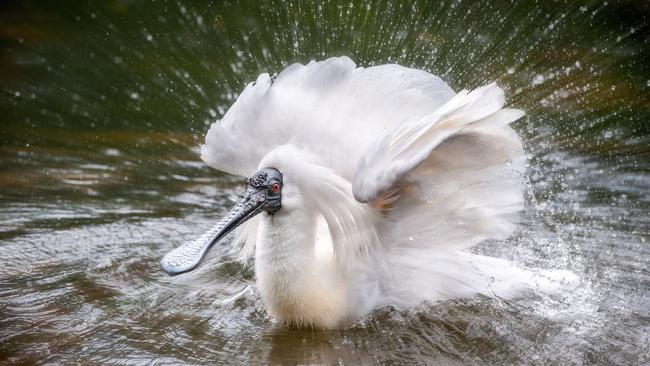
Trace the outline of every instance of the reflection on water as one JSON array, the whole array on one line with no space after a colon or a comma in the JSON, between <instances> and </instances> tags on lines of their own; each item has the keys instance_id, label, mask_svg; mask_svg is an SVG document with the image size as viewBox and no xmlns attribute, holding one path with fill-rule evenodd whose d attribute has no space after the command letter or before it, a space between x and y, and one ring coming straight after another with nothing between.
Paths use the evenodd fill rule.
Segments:
<instances>
[{"instance_id":1,"label":"reflection on water","mask_svg":"<svg viewBox=\"0 0 650 366\"><path fill-rule=\"evenodd\" d=\"M0 180L0 363L273 363L369 364L387 362L409 364L641 364L650 362L650 273L648 269L650 226L650 104L648 5L642 2L603 3L566 1L552 4L449 1L434 3L396 3L226 2L103 2L6 2L0 5L1 79ZM169 250L212 225L242 189L243 180L208 169L198 160L198 147L209 123L221 117L245 84L261 72L277 72L291 62L348 54L361 65L395 62L437 73L458 90L495 80L505 87L511 104L527 111L528 117L513 126L522 134L530 161L530 198L521 229L505 243L483 243L474 250L534 267L569 269L581 276L580 289L553 296L532 293L515 301L484 297L428 304L403 312L382 308L345 331L294 330L275 325L267 316L254 289L236 300L223 302L255 281L251 267L239 264L237 248L221 245L192 276L166 277L157 262Z\"/></svg>"}]
</instances>

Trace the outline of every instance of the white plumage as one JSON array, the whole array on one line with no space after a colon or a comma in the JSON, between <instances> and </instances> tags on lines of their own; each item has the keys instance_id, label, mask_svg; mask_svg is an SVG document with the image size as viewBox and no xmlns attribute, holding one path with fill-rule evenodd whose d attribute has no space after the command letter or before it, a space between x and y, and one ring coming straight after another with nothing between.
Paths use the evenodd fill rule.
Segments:
<instances>
[{"instance_id":1,"label":"white plumage","mask_svg":"<svg viewBox=\"0 0 650 366\"><path fill-rule=\"evenodd\" d=\"M267 310L278 320L302 326L333 328L346 325L378 307L391 305L401 309L418 303L494 292L505 297L533 284L533 276L504 260L467 253L465 249L485 239L505 239L512 233L523 205L523 181L526 162L520 139L508 124L524 115L520 110L504 109L504 92L493 83L470 92L455 93L441 79L426 72L394 65L359 68L346 56L303 65L295 64L282 71L274 81L266 73L248 85L221 121L212 124L200 153L204 161L219 170L246 177L263 168L275 168L283 174L282 208L273 215L264 213L245 224L246 251L255 255L256 281Z\"/></svg>"}]
</instances>

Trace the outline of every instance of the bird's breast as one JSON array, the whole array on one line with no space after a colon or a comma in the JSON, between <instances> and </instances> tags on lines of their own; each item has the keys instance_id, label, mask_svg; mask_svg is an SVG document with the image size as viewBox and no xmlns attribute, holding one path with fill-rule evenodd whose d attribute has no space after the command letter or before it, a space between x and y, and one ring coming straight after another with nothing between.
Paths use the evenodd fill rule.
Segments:
<instances>
[{"instance_id":1,"label":"bird's breast","mask_svg":"<svg viewBox=\"0 0 650 366\"><path fill-rule=\"evenodd\" d=\"M268 312L276 319L299 326L327 328L336 328L345 317L345 287L329 267L316 260L315 247L317 220L313 216L298 212L278 213L272 216L264 214L261 220L258 235L255 264L257 286Z\"/></svg>"}]
</instances>

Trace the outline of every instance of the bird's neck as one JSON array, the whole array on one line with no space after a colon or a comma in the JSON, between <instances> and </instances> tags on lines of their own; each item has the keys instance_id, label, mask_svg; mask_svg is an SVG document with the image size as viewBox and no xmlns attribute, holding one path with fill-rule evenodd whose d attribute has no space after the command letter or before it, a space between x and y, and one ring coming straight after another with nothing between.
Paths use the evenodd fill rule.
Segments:
<instances>
[{"instance_id":1,"label":"bird's neck","mask_svg":"<svg viewBox=\"0 0 650 366\"><path fill-rule=\"evenodd\" d=\"M281 210L273 215L263 214L259 227L255 261L257 285L267 309L275 318L285 322L300 326L327 328L334 328L344 321L345 311L345 285L336 270L333 261L324 261L316 255L315 244L317 239L318 217L311 210L297 208L287 212Z\"/></svg>"}]
</instances>

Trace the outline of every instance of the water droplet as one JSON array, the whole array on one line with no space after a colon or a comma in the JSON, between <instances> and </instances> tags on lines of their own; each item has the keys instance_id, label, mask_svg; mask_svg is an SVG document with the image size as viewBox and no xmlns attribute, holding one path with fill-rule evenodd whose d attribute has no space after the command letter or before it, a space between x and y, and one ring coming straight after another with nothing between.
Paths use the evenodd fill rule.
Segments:
<instances>
[{"instance_id":1,"label":"water droplet","mask_svg":"<svg viewBox=\"0 0 650 366\"><path fill-rule=\"evenodd\" d=\"M121 155L120 151L118 149L112 148L108 148L104 150L104 154L108 156L117 156Z\"/></svg>"},{"instance_id":2,"label":"water droplet","mask_svg":"<svg viewBox=\"0 0 650 366\"><path fill-rule=\"evenodd\" d=\"M534 86L542 84L544 82L544 78L540 73L533 78L532 85Z\"/></svg>"},{"instance_id":3,"label":"water droplet","mask_svg":"<svg viewBox=\"0 0 650 366\"><path fill-rule=\"evenodd\" d=\"M133 92L130 94L130 98L134 100L140 99L139 98L139 94L137 92Z\"/></svg>"}]
</instances>

